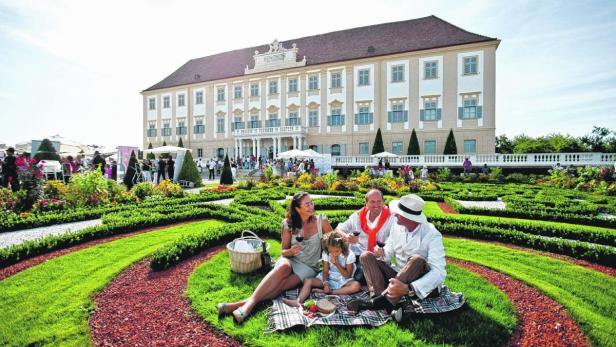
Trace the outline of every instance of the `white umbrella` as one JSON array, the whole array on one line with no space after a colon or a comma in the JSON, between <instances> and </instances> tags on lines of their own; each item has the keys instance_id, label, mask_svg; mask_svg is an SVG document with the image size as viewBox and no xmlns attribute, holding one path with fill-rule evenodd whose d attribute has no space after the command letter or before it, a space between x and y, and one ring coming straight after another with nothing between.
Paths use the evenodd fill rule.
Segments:
<instances>
[{"instance_id":1,"label":"white umbrella","mask_svg":"<svg viewBox=\"0 0 616 347\"><path fill-rule=\"evenodd\" d=\"M304 158L322 158L323 156L323 155L317 152L312 149L308 149L303 151L305 154Z\"/></svg>"},{"instance_id":2,"label":"white umbrella","mask_svg":"<svg viewBox=\"0 0 616 347\"><path fill-rule=\"evenodd\" d=\"M156 154L169 153L176 153L180 151L192 151L189 149L180 147L172 146L166 145L168 146L163 146L150 149L147 149L142 152L147 153L152 153Z\"/></svg>"},{"instance_id":3,"label":"white umbrella","mask_svg":"<svg viewBox=\"0 0 616 347\"><path fill-rule=\"evenodd\" d=\"M398 157L398 155L386 151L372 155L371 156L371 157L380 158L394 158Z\"/></svg>"},{"instance_id":4,"label":"white umbrella","mask_svg":"<svg viewBox=\"0 0 616 347\"><path fill-rule=\"evenodd\" d=\"M301 157L305 157L306 155L307 154L303 151L296 149L295 149L279 153L276 158L279 159L285 159Z\"/></svg>"}]
</instances>

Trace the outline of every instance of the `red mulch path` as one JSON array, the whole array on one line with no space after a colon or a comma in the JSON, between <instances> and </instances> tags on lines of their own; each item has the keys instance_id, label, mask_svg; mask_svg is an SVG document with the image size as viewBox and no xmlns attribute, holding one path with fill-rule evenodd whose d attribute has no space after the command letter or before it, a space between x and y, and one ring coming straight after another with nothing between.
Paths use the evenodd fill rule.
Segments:
<instances>
[{"instance_id":1,"label":"red mulch path","mask_svg":"<svg viewBox=\"0 0 616 347\"><path fill-rule=\"evenodd\" d=\"M581 329L561 305L530 287L503 274L470 262L449 258L449 262L463 267L482 276L501 290L507 295L515 307L518 319L518 323L513 336L507 345L514 346L590 346Z\"/></svg>"},{"instance_id":2,"label":"red mulch path","mask_svg":"<svg viewBox=\"0 0 616 347\"><path fill-rule=\"evenodd\" d=\"M90 318L89 323L94 344L100 346L241 346L240 342L228 336L204 322L192 309L188 299L184 296L187 280L196 267L224 248L224 246L218 246L210 249L165 271L155 272L151 270L147 259L136 264L122 273L101 293L93 298L97 308Z\"/></svg>"},{"instance_id":3,"label":"red mulch path","mask_svg":"<svg viewBox=\"0 0 616 347\"><path fill-rule=\"evenodd\" d=\"M0 269L0 281L28 268L39 264L47 260L57 257L102 243L109 242L122 238L134 236L143 233L150 232L175 226L188 223L198 222L203 220L193 220L187 221L160 226L150 228L128 233L111 236L83 243L67 248L54 251L40 255Z\"/></svg>"},{"instance_id":4,"label":"red mulch path","mask_svg":"<svg viewBox=\"0 0 616 347\"><path fill-rule=\"evenodd\" d=\"M444 213L453 214L459 214L459 212L454 209L446 203L444 202L438 202L437 204Z\"/></svg>"}]
</instances>

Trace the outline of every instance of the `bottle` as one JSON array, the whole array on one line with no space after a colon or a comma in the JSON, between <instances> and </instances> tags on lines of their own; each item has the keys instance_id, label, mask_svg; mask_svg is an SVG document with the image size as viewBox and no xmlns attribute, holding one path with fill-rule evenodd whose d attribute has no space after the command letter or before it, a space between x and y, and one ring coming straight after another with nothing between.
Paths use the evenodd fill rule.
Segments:
<instances>
[{"instance_id":1,"label":"bottle","mask_svg":"<svg viewBox=\"0 0 616 347\"><path fill-rule=\"evenodd\" d=\"M270 255L267 251L266 243L264 240L262 243L262 251L260 256L261 258L261 263L262 265L261 270L265 272L269 272L271 268L271 264L272 260Z\"/></svg>"}]
</instances>

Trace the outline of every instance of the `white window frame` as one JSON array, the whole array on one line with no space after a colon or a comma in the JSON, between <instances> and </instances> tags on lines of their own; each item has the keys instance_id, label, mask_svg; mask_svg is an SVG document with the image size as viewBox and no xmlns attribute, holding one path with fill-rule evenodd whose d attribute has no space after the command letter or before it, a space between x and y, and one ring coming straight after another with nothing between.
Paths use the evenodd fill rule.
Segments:
<instances>
[{"instance_id":1,"label":"white window frame","mask_svg":"<svg viewBox=\"0 0 616 347\"><path fill-rule=\"evenodd\" d=\"M298 92L298 79L296 78L290 78L288 81L288 92L290 93L294 93Z\"/></svg>"},{"instance_id":2,"label":"white window frame","mask_svg":"<svg viewBox=\"0 0 616 347\"><path fill-rule=\"evenodd\" d=\"M203 104L203 91L197 91L195 94L195 104L199 105L202 104Z\"/></svg>"},{"instance_id":3,"label":"white window frame","mask_svg":"<svg viewBox=\"0 0 616 347\"><path fill-rule=\"evenodd\" d=\"M473 154L475 154L477 150L477 140L475 139L465 139L463 143L464 147L464 153ZM467 142L470 144L472 142L474 147L474 151L467 151Z\"/></svg>"},{"instance_id":4,"label":"white window frame","mask_svg":"<svg viewBox=\"0 0 616 347\"><path fill-rule=\"evenodd\" d=\"M437 79L438 77L438 60L434 60L432 61L425 61L424 64L424 79Z\"/></svg>"},{"instance_id":5,"label":"white window frame","mask_svg":"<svg viewBox=\"0 0 616 347\"><path fill-rule=\"evenodd\" d=\"M478 73L478 56L466 56L468 57L463 57L463 75L474 75Z\"/></svg>"},{"instance_id":6,"label":"white window frame","mask_svg":"<svg viewBox=\"0 0 616 347\"><path fill-rule=\"evenodd\" d=\"M332 72L330 78L331 88L341 88L342 86L342 73L340 72Z\"/></svg>"},{"instance_id":7,"label":"white window frame","mask_svg":"<svg viewBox=\"0 0 616 347\"><path fill-rule=\"evenodd\" d=\"M156 99L154 98L149 98L148 101L148 109L151 110L155 110L156 108Z\"/></svg>"},{"instance_id":8,"label":"white window frame","mask_svg":"<svg viewBox=\"0 0 616 347\"><path fill-rule=\"evenodd\" d=\"M358 149L359 155L368 155L370 154L369 149L369 142L360 142L358 145ZM365 146L365 151L362 151L362 147Z\"/></svg>"},{"instance_id":9,"label":"white window frame","mask_svg":"<svg viewBox=\"0 0 616 347\"><path fill-rule=\"evenodd\" d=\"M225 100L225 91L224 87L218 87L217 90L217 102L224 102Z\"/></svg>"},{"instance_id":10,"label":"white window frame","mask_svg":"<svg viewBox=\"0 0 616 347\"><path fill-rule=\"evenodd\" d=\"M369 86L370 84L370 69L359 69L358 72L358 86Z\"/></svg>"},{"instance_id":11,"label":"white window frame","mask_svg":"<svg viewBox=\"0 0 616 347\"><path fill-rule=\"evenodd\" d=\"M259 97L259 83L251 83L250 86L250 97Z\"/></svg>"},{"instance_id":12,"label":"white window frame","mask_svg":"<svg viewBox=\"0 0 616 347\"><path fill-rule=\"evenodd\" d=\"M308 78L308 90L314 91L315 90L319 90L319 82L318 75L314 74L315 75L309 75Z\"/></svg>"},{"instance_id":13,"label":"white window frame","mask_svg":"<svg viewBox=\"0 0 616 347\"><path fill-rule=\"evenodd\" d=\"M404 82L405 65L403 64L398 64L396 65L392 65L391 68L391 81L392 83L399 82Z\"/></svg>"},{"instance_id":14,"label":"white window frame","mask_svg":"<svg viewBox=\"0 0 616 347\"><path fill-rule=\"evenodd\" d=\"M277 95L278 93L278 81L274 80L270 81L268 81L268 85L269 95Z\"/></svg>"},{"instance_id":15,"label":"white window frame","mask_svg":"<svg viewBox=\"0 0 616 347\"><path fill-rule=\"evenodd\" d=\"M186 105L185 94L178 94L177 97L177 106L180 107L185 107Z\"/></svg>"},{"instance_id":16,"label":"white window frame","mask_svg":"<svg viewBox=\"0 0 616 347\"><path fill-rule=\"evenodd\" d=\"M170 108L171 107L170 104L170 96L164 96L163 99L163 108L166 109Z\"/></svg>"},{"instance_id":17,"label":"white window frame","mask_svg":"<svg viewBox=\"0 0 616 347\"><path fill-rule=\"evenodd\" d=\"M242 86L234 86L234 99L241 99L242 97Z\"/></svg>"}]
</instances>

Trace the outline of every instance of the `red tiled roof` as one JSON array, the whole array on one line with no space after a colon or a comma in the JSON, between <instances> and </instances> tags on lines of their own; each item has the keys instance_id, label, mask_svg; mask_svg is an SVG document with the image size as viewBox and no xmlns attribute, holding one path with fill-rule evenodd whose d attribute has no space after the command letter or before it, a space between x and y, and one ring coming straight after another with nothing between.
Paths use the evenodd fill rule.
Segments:
<instances>
[{"instance_id":1,"label":"red tiled roof","mask_svg":"<svg viewBox=\"0 0 616 347\"><path fill-rule=\"evenodd\" d=\"M497 40L497 39L468 32L435 16L349 29L296 39L287 40L281 42L285 48L290 48L293 43L297 44L299 60L306 56L306 66L399 53L408 52L473 43ZM269 50L269 44L241 49L190 60L166 78L143 91L148 91L189 84L229 78L243 76L245 66L254 67L253 55L255 50L262 52ZM375 49L371 52L367 51L370 46Z\"/></svg>"}]
</instances>

